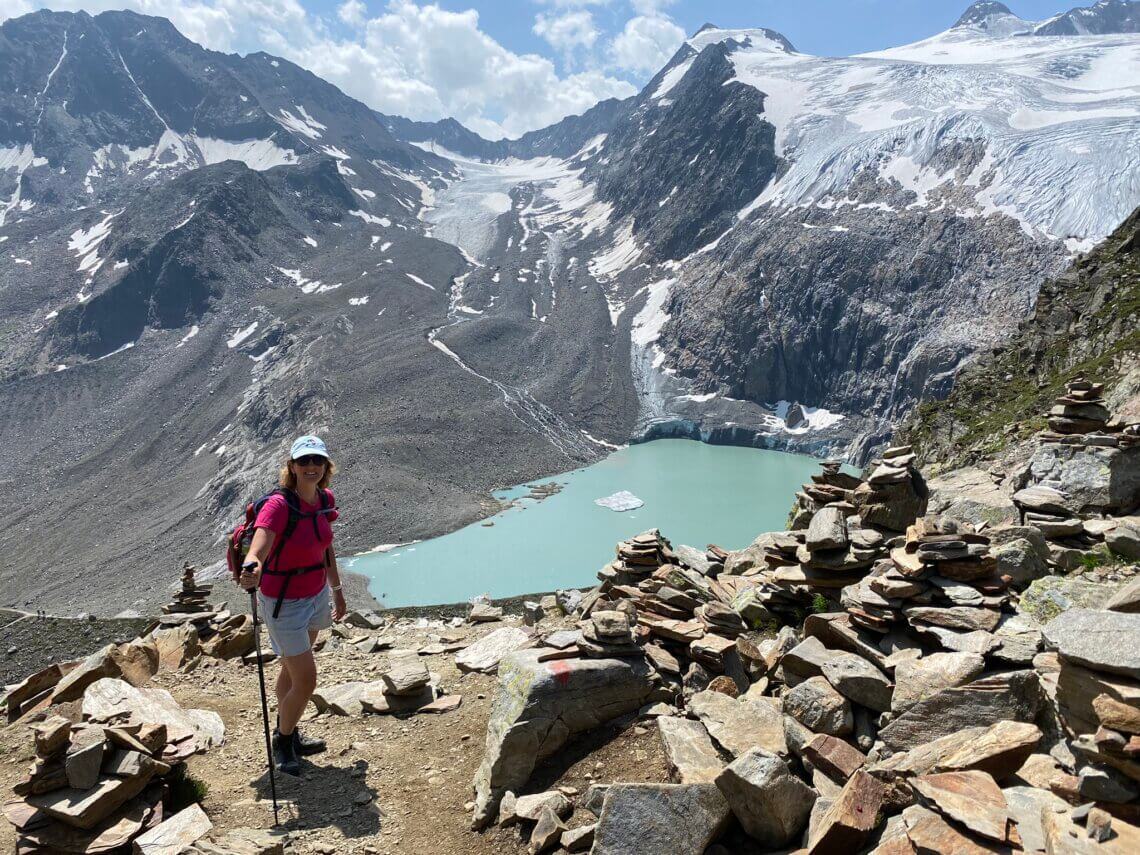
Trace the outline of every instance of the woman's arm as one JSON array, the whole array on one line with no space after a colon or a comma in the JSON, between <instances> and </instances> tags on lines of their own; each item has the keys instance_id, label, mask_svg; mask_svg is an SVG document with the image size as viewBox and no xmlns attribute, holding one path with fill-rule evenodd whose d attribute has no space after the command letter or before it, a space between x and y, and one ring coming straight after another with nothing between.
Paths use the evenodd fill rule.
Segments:
<instances>
[{"instance_id":1,"label":"woman's arm","mask_svg":"<svg viewBox=\"0 0 1140 855\"><path fill-rule=\"evenodd\" d=\"M330 544L326 554L326 569L327 577L333 596L333 619L337 621L342 620L347 611L347 606L339 575L334 548Z\"/></svg>"},{"instance_id":2,"label":"woman's arm","mask_svg":"<svg viewBox=\"0 0 1140 855\"><path fill-rule=\"evenodd\" d=\"M257 565L250 570L243 570L239 579L239 585L249 591L255 590L259 585L263 563L271 550L277 536L271 529L260 527L255 530L245 564L253 563Z\"/></svg>"}]
</instances>

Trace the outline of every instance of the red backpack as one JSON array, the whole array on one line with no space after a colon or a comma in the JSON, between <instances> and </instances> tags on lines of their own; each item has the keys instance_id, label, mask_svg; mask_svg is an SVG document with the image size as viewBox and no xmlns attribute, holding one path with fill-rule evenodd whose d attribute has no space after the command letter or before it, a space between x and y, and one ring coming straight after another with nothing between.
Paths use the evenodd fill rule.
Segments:
<instances>
[{"instance_id":1,"label":"red backpack","mask_svg":"<svg viewBox=\"0 0 1140 855\"><path fill-rule=\"evenodd\" d=\"M283 495L288 507L289 515L285 529L275 543L272 551L262 565L262 574L285 576L273 612L274 619L278 616L290 580L293 576L322 569L326 566L325 562L309 566L282 570L278 565L283 547L302 519L313 519L314 533L318 533L318 518L336 510L329 491L323 489L317 490L321 505L320 511L302 512L300 508L300 498L293 489L279 487L246 505L244 521L237 525L227 540L226 559L228 567L235 581L239 578L253 539L256 519L263 506L274 495Z\"/></svg>"}]
</instances>

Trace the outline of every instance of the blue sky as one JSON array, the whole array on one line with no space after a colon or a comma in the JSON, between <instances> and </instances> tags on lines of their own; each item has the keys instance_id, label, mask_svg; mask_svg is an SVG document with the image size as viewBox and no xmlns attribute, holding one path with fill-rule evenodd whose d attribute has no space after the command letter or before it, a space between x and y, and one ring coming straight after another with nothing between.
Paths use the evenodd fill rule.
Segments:
<instances>
[{"instance_id":1,"label":"blue sky","mask_svg":"<svg viewBox=\"0 0 1140 855\"><path fill-rule=\"evenodd\" d=\"M377 110L427 121L452 116L488 138L515 136L585 110L603 98L633 95L673 54L686 37L708 21L725 28L766 27L782 32L801 52L838 56L886 48L919 40L949 28L969 5L968 0L593 0L219 0L0 0L0 20L43 8L96 12L124 8L169 18L189 38L212 49L245 53L262 50L296 62ZM1025 19L1040 20L1076 5L1072 0L1014 0L1005 4Z\"/></svg>"}]
</instances>

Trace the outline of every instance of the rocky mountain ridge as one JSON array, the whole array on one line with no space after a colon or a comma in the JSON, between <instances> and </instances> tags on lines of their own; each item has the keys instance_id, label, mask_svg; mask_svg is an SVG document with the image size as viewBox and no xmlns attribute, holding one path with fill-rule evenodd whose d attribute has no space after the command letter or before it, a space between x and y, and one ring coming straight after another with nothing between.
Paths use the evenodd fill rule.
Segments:
<instances>
[{"instance_id":1,"label":"rocky mountain ridge","mask_svg":"<svg viewBox=\"0 0 1140 855\"><path fill-rule=\"evenodd\" d=\"M941 395L978 349L1002 341L1032 305L1039 283L1116 226L1140 197L1130 153L1137 113L1133 96L1109 87L1104 72L1140 64L1134 35L995 37L968 26L883 54L837 60L806 56L773 31L701 29L634 99L607 103L506 146L488 148L452 124L438 141L424 127L379 115L283 59L216 55L184 39L166 22L127 13L39 13L4 23L0 65L10 84L1 107L3 224L0 235L0 403L9 414L0 437L27 450L1 477L21 510L0 541L13 563L0 569L13 603L84 609L81 567L111 568L113 614L139 597L147 558L157 546L200 561L211 552L240 506L272 485L275 458L298 431L326 433L344 463L345 550L439 534L488 512L488 489L589 463L626 441L668 436L868 458L919 398ZM80 520L76 549L64 549L36 532L60 519ZM29 579L19 567L47 567Z\"/></svg>"}]
</instances>

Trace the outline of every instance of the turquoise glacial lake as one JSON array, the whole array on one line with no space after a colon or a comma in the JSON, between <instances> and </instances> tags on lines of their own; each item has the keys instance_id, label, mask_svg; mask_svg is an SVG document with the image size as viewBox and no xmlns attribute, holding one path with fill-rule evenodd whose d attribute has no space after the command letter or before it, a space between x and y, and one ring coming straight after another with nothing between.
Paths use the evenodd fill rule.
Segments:
<instances>
[{"instance_id":1,"label":"turquoise glacial lake","mask_svg":"<svg viewBox=\"0 0 1140 855\"><path fill-rule=\"evenodd\" d=\"M782 529L795 491L819 469L816 458L774 451L704 444L696 441L667 439L625 447L594 465L527 484L558 483L563 490L540 500L521 498L531 491L526 484L494 493L495 497L517 502L493 517L440 537L383 552L356 556L344 565L369 578L372 595L387 607L461 602L484 592L495 598L595 584L597 571L614 558L615 543L651 528L658 528L674 545L687 544L702 548L712 542L726 549L741 549L763 532ZM594 502L626 490L645 502L639 509L617 512Z\"/></svg>"}]
</instances>

